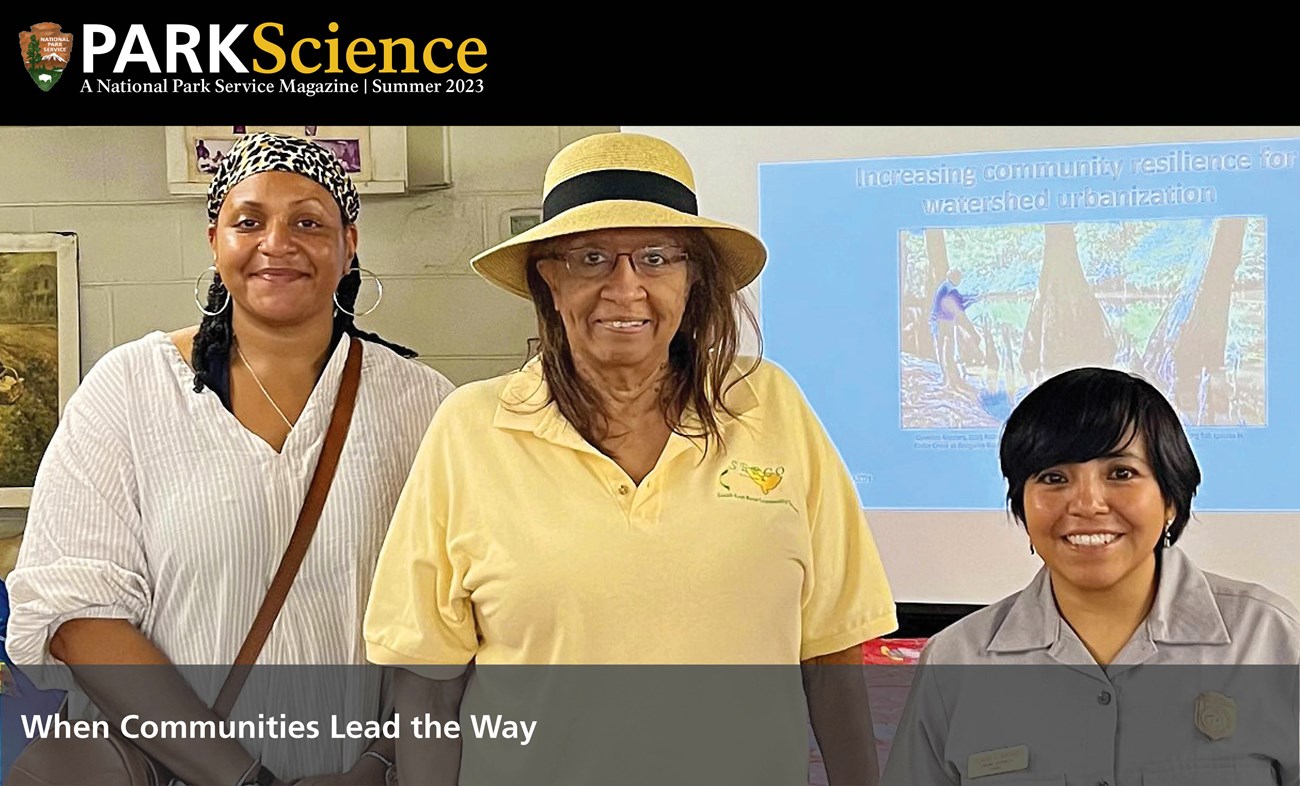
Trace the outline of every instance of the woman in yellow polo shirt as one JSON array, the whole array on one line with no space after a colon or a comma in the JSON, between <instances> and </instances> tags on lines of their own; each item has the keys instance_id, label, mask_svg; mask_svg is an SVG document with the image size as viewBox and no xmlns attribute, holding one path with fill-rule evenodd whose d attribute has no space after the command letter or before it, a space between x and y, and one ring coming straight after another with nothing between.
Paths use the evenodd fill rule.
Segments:
<instances>
[{"instance_id":1,"label":"woman in yellow polo shirt","mask_svg":"<svg viewBox=\"0 0 1300 786\"><path fill-rule=\"evenodd\" d=\"M743 317L758 330L738 291L758 275L767 257L763 244L748 231L698 216L692 172L680 152L661 140L636 134L603 134L579 140L559 153L546 172L542 223L474 258L474 269L492 283L533 302L538 316L542 352L517 373L463 387L445 401L423 442L382 551L365 624L369 658L376 663L411 667L476 665L478 680L489 667L598 664L763 665L795 667L755 670L766 687L757 707L733 705L772 737L748 740L743 757L690 771L747 783L807 781L805 698L832 782L875 782L877 773L859 644L896 628L893 600L853 484L828 436L791 379L773 364L737 356ZM569 709L564 728L610 732L544 766L502 752L471 754L473 711L460 707L466 733L433 760L399 748L401 778L430 782L441 767L469 782L625 782L621 775L593 763L614 740L625 718ZM625 678L684 717L712 717L720 702L701 697L741 671L681 670L669 677L640 668ZM465 680L421 680L406 674L399 713L460 706ZM527 695L555 709L556 673L534 677L515 670L510 696ZM470 680L465 705L490 706L489 691ZM541 720L535 733L543 746L559 738ZM676 754L659 750L657 765Z\"/></svg>"}]
</instances>

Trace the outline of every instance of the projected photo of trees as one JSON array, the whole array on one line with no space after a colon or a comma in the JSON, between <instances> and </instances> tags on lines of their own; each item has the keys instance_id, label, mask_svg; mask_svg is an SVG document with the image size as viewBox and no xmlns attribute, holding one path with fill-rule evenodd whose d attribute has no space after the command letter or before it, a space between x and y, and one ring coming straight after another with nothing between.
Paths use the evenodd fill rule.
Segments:
<instances>
[{"instance_id":1,"label":"projected photo of trees","mask_svg":"<svg viewBox=\"0 0 1300 786\"><path fill-rule=\"evenodd\" d=\"M1079 366L1109 366L1138 373L1164 392L1189 426L1266 426L1266 222L1262 216L1203 219L1063 223L922 229L900 232L901 427L906 428L997 428L1031 388L1056 373Z\"/></svg>"}]
</instances>

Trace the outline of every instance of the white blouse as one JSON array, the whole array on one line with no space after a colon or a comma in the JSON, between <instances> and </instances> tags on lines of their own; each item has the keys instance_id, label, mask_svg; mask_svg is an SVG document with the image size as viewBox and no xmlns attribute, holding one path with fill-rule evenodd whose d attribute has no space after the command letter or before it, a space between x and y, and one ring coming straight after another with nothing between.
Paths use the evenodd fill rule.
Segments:
<instances>
[{"instance_id":1,"label":"white blouse","mask_svg":"<svg viewBox=\"0 0 1300 786\"><path fill-rule=\"evenodd\" d=\"M18 665L57 665L47 647L62 622L75 618L129 619L176 664L231 665L252 623L295 526L331 416L351 337L342 337L280 453L245 428L210 389L193 393L194 374L167 335L156 332L110 351L96 364L70 400L37 474L23 548L7 583L11 601L7 649ZM317 532L257 663L303 665L367 663L361 625L381 544L416 451L436 408L453 387L439 372L367 342L355 412ZM302 706L305 679L315 697L345 720L372 720L380 713L380 687L372 671L363 679L321 680L302 672L277 677L255 673L242 692L231 719L276 716ZM282 778L350 767L369 743L267 747L263 738L242 741ZM226 668L185 670L199 697L213 703L226 674ZM329 743L330 729L322 724L320 742Z\"/></svg>"}]
</instances>

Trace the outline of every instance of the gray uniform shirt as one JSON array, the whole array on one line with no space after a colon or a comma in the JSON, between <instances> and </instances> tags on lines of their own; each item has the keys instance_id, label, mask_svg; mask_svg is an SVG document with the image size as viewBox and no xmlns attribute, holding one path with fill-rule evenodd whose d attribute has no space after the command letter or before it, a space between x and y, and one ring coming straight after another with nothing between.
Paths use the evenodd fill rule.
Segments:
<instances>
[{"instance_id":1,"label":"gray uniform shirt","mask_svg":"<svg viewBox=\"0 0 1300 786\"><path fill-rule=\"evenodd\" d=\"M1300 783L1300 616L1290 602L1263 587L1202 572L1176 547L1164 551L1153 609L1111 664L1101 668L1057 609L1046 567L1024 590L967 617L935 636L925 648L886 766L884 784L1017 784L1087 784L1091 786Z\"/></svg>"}]
</instances>

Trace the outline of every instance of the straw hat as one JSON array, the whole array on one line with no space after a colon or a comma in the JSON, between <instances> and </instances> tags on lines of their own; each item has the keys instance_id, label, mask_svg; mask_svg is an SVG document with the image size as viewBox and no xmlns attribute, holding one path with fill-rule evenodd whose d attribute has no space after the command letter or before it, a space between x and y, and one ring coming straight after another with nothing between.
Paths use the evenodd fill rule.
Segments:
<instances>
[{"instance_id":1,"label":"straw hat","mask_svg":"<svg viewBox=\"0 0 1300 786\"><path fill-rule=\"evenodd\" d=\"M662 139L631 133L607 133L582 138L561 150L550 163L544 180L542 222L471 259L472 268L488 281L515 294L531 299L525 269L532 244L570 234L602 229L671 227L701 229L711 242L720 263L731 270L739 288L756 279L768 256L762 241L744 229L698 216L693 172L681 153Z\"/></svg>"}]
</instances>

